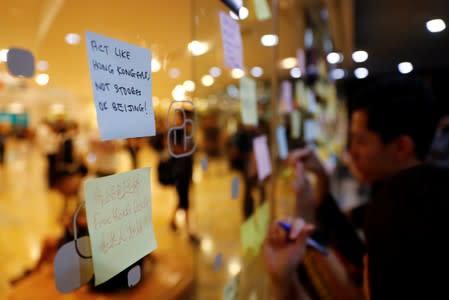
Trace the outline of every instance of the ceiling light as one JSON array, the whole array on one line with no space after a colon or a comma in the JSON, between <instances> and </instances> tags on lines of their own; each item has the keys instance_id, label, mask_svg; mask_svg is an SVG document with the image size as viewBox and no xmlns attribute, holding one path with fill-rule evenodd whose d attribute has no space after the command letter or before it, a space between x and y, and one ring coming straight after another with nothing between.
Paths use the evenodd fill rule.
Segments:
<instances>
[{"instance_id":1,"label":"ceiling light","mask_svg":"<svg viewBox=\"0 0 449 300\"><path fill-rule=\"evenodd\" d=\"M153 73L155 73L159 71L160 71L161 67L161 65L160 61L156 58L152 58L151 63L151 69Z\"/></svg>"},{"instance_id":2,"label":"ceiling light","mask_svg":"<svg viewBox=\"0 0 449 300\"><path fill-rule=\"evenodd\" d=\"M169 71L169 76L174 79L178 78L179 77L181 73L179 69L177 68L171 68Z\"/></svg>"},{"instance_id":3,"label":"ceiling light","mask_svg":"<svg viewBox=\"0 0 449 300\"><path fill-rule=\"evenodd\" d=\"M343 55L341 53L335 52L330 52L327 56L326 58L329 64L333 64L340 63L343 61Z\"/></svg>"},{"instance_id":4,"label":"ceiling light","mask_svg":"<svg viewBox=\"0 0 449 300\"><path fill-rule=\"evenodd\" d=\"M194 40L188 44L188 49L194 57L195 56L199 56L207 52L209 48L207 43L201 42Z\"/></svg>"},{"instance_id":5,"label":"ceiling light","mask_svg":"<svg viewBox=\"0 0 449 300\"><path fill-rule=\"evenodd\" d=\"M296 66L297 64L297 59L293 57L289 57L282 59L280 63L281 68L288 69L290 69Z\"/></svg>"},{"instance_id":6,"label":"ceiling light","mask_svg":"<svg viewBox=\"0 0 449 300\"><path fill-rule=\"evenodd\" d=\"M358 79L362 79L367 77L369 73L368 69L363 67L359 67L354 70L354 74Z\"/></svg>"},{"instance_id":7,"label":"ceiling light","mask_svg":"<svg viewBox=\"0 0 449 300\"><path fill-rule=\"evenodd\" d=\"M184 80L183 86L185 90L189 92L193 92L195 90L196 86L194 82L190 80L186 80L185 82Z\"/></svg>"},{"instance_id":8,"label":"ceiling light","mask_svg":"<svg viewBox=\"0 0 449 300\"><path fill-rule=\"evenodd\" d=\"M409 62L402 62L398 64L398 69L400 73L405 74L410 73L413 69L413 65Z\"/></svg>"},{"instance_id":9,"label":"ceiling light","mask_svg":"<svg viewBox=\"0 0 449 300\"><path fill-rule=\"evenodd\" d=\"M268 47L274 46L278 44L278 36L273 34L265 34L267 35L263 35L260 40L262 45Z\"/></svg>"},{"instance_id":10,"label":"ceiling light","mask_svg":"<svg viewBox=\"0 0 449 300\"><path fill-rule=\"evenodd\" d=\"M214 82L214 78L210 75L204 75L201 79L202 84L207 87L212 86Z\"/></svg>"},{"instance_id":11,"label":"ceiling light","mask_svg":"<svg viewBox=\"0 0 449 300\"><path fill-rule=\"evenodd\" d=\"M65 40L67 44L71 45L75 45L80 43L81 38L79 34L73 33L69 33L65 35Z\"/></svg>"},{"instance_id":12,"label":"ceiling light","mask_svg":"<svg viewBox=\"0 0 449 300\"><path fill-rule=\"evenodd\" d=\"M367 52L362 50L360 50L353 52L352 57L352 59L355 61L353 62L360 63L365 62L368 58L368 54Z\"/></svg>"},{"instance_id":13,"label":"ceiling light","mask_svg":"<svg viewBox=\"0 0 449 300\"><path fill-rule=\"evenodd\" d=\"M185 97L185 90L183 86L181 85L176 85L172 92L173 99L176 100L183 100Z\"/></svg>"},{"instance_id":14,"label":"ceiling light","mask_svg":"<svg viewBox=\"0 0 449 300\"><path fill-rule=\"evenodd\" d=\"M426 23L426 27L428 31L433 33L440 32L444 30L445 30L446 26L445 22L441 19L433 19L427 22Z\"/></svg>"},{"instance_id":15,"label":"ceiling light","mask_svg":"<svg viewBox=\"0 0 449 300\"><path fill-rule=\"evenodd\" d=\"M49 75L44 73L43 73L36 75L35 80L35 82L39 85L43 86L48 84L49 80Z\"/></svg>"},{"instance_id":16,"label":"ceiling light","mask_svg":"<svg viewBox=\"0 0 449 300\"><path fill-rule=\"evenodd\" d=\"M256 77L261 77L263 74L263 69L260 67L256 66L252 68L250 72L252 76L258 78Z\"/></svg>"},{"instance_id":17,"label":"ceiling light","mask_svg":"<svg viewBox=\"0 0 449 300\"><path fill-rule=\"evenodd\" d=\"M1 49L0 52L0 61L5 62L7 62L7 54L9 50L7 49Z\"/></svg>"},{"instance_id":18,"label":"ceiling light","mask_svg":"<svg viewBox=\"0 0 449 300\"><path fill-rule=\"evenodd\" d=\"M290 71L290 76L294 78L300 78L302 74L301 73L300 69L297 67L293 68Z\"/></svg>"},{"instance_id":19,"label":"ceiling light","mask_svg":"<svg viewBox=\"0 0 449 300\"><path fill-rule=\"evenodd\" d=\"M345 76L345 71L343 69L339 68L338 68L330 71L330 77L334 80L339 80L344 78Z\"/></svg>"},{"instance_id":20,"label":"ceiling light","mask_svg":"<svg viewBox=\"0 0 449 300\"><path fill-rule=\"evenodd\" d=\"M221 69L218 67L212 67L211 69L210 67L209 74L212 75L214 77L219 77L221 74Z\"/></svg>"},{"instance_id":21,"label":"ceiling light","mask_svg":"<svg viewBox=\"0 0 449 300\"><path fill-rule=\"evenodd\" d=\"M249 15L249 11L246 7L242 6L239 10L239 18L242 20L246 19Z\"/></svg>"},{"instance_id":22,"label":"ceiling light","mask_svg":"<svg viewBox=\"0 0 449 300\"><path fill-rule=\"evenodd\" d=\"M37 62L37 69L40 71L44 71L48 70L48 62L44 60L41 60Z\"/></svg>"},{"instance_id":23,"label":"ceiling light","mask_svg":"<svg viewBox=\"0 0 449 300\"><path fill-rule=\"evenodd\" d=\"M243 77L245 74L245 72L241 69L237 68L233 68L231 71L231 77L235 79L239 79Z\"/></svg>"}]
</instances>

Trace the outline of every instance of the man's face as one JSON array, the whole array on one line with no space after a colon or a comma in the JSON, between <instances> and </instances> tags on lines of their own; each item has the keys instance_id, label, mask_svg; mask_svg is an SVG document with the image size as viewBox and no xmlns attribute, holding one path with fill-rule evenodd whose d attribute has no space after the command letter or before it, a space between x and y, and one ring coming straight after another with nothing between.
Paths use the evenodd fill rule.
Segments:
<instances>
[{"instance_id":1,"label":"man's face","mask_svg":"<svg viewBox=\"0 0 449 300\"><path fill-rule=\"evenodd\" d=\"M368 117L365 111L361 110L358 110L353 113L351 120L350 139L350 155L357 174L353 174L360 180L364 182L373 182L390 176L393 172L395 164L395 160L393 154L393 148L391 144L384 144L381 139L379 134L367 128L368 122Z\"/></svg>"}]
</instances>

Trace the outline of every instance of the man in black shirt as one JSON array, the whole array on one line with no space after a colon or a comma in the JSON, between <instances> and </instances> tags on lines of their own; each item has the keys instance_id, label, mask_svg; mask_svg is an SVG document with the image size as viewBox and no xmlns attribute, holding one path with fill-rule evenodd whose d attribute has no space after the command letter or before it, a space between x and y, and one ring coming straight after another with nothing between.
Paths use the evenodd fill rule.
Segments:
<instances>
[{"instance_id":1,"label":"man in black shirt","mask_svg":"<svg viewBox=\"0 0 449 300\"><path fill-rule=\"evenodd\" d=\"M436 126L437 119L434 110L432 95L428 88L417 81L408 79L383 80L363 91L356 99L351 118L350 145L350 153L358 178L364 182L375 183L373 195L368 208L365 226L365 233L367 250L366 269L366 298L371 300L384 299L437 299L446 294L444 283L445 276L441 276L438 271L445 271L449 266L447 254L449 249L442 240L448 227L444 219L449 210L449 171L423 163L428 152ZM281 299L308 299L309 296L299 281L293 279L287 280L291 267L280 266L269 259L273 257L280 261L300 262L287 259L304 252L305 238L311 231L307 225L297 226L288 237L296 242L288 242L283 232L275 229L276 224L272 224L264 248L267 270L270 276L274 293ZM324 178L313 152L307 150L294 153L293 158L304 163L305 168Z\"/></svg>"}]
</instances>

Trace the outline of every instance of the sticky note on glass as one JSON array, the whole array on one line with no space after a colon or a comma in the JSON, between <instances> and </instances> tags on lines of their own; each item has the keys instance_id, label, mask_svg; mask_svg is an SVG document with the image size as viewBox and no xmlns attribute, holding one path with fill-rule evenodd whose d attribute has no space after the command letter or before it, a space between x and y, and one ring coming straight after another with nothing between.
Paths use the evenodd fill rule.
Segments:
<instances>
[{"instance_id":1,"label":"sticky note on glass","mask_svg":"<svg viewBox=\"0 0 449 300\"><path fill-rule=\"evenodd\" d=\"M293 111L292 111L290 116L291 128L291 137L296 139L300 137L301 129L301 116L299 111L295 110Z\"/></svg>"},{"instance_id":2,"label":"sticky note on glass","mask_svg":"<svg viewBox=\"0 0 449 300\"><path fill-rule=\"evenodd\" d=\"M84 186L84 193L86 204L86 211L92 252L96 286L108 280L151 252L157 247L152 221L150 175L150 168L143 168L120 174L87 180Z\"/></svg>"},{"instance_id":3,"label":"sticky note on glass","mask_svg":"<svg viewBox=\"0 0 449 300\"><path fill-rule=\"evenodd\" d=\"M150 136L154 136L156 132L155 127L155 121L152 102L151 52L147 49L138 47L91 32L86 32L86 45L88 52L88 60L97 118L101 139L106 140Z\"/></svg>"},{"instance_id":4,"label":"sticky note on glass","mask_svg":"<svg viewBox=\"0 0 449 300\"><path fill-rule=\"evenodd\" d=\"M259 180L261 181L271 174L272 170L271 162L267 140L267 135L263 135L258 137L253 140L253 148L255 153L257 170Z\"/></svg>"},{"instance_id":5,"label":"sticky note on glass","mask_svg":"<svg viewBox=\"0 0 449 300\"><path fill-rule=\"evenodd\" d=\"M77 289L91 280L93 276L92 259L90 258L84 258L80 257L76 249L77 248L74 240L65 244L60 248L58 250L55 256L54 263L54 274L56 287L60 293L68 293ZM84 256L90 256L90 244L88 236L83 236L77 240L78 250Z\"/></svg>"},{"instance_id":6,"label":"sticky note on glass","mask_svg":"<svg viewBox=\"0 0 449 300\"><path fill-rule=\"evenodd\" d=\"M278 154L280 159L286 159L288 156L288 144L287 139L286 128L283 126L279 126L276 131L278 150Z\"/></svg>"},{"instance_id":7,"label":"sticky note on glass","mask_svg":"<svg viewBox=\"0 0 449 300\"><path fill-rule=\"evenodd\" d=\"M8 71L11 75L19 77L26 77L28 78L33 76L35 71L35 62L34 55L28 50L20 48L10 48L6 54L7 60L6 62Z\"/></svg>"},{"instance_id":8,"label":"sticky note on glass","mask_svg":"<svg viewBox=\"0 0 449 300\"><path fill-rule=\"evenodd\" d=\"M240 105L242 120L244 124L249 125L257 125L258 123L257 105L256 90L256 82L252 79L245 76L240 79L240 91L241 105Z\"/></svg>"},{"instance_id":9,"label":"sticky note on glass","mask_svg":"<svg viewBox=\"0 0 449 300\"><path fill-rule=\"evenodd\" d=\"M239 274L237 274L237 275L231 278L226 284L223 290L223 300L235 300L239 299L239 295L238 291L239 287L239 280L240 282Z\"/></svg>"},{"instance_id":10,"label":"sticky note on glass","mask_svg":"<svg viewBox=\"0 0 449 300\"><path fill-rule=\"evenodd\" d=\"M224 54L224 66L231 68L235 68L244 69L243 60L243 50L241 34L240 29L240 25L234 20L226 13L221 10L219 14L220 22L221 32Z\"/></svg>"},{"instance_id":11,"label":"sticky note on glass","mask_svg":"<svg viewBox=\"0 0 449 300\"><path fill-rule=\"evenodd\" d=\"M299 68L301 72L301 74L306 75L306 55L304 49L297 49L297 63Z\"/></svg>"},{"instance_id":12,"label":"sticky note on glass","mask_svg":"<svg viewBox=\"0 0 449 300\"><path fill-rule=\"evenodd\" d=\"M260 248L260 244L259 233L257 225L255 221L255 215L251 215L241 226L240 231L240 235L242 252L244 256L257 256L259 252Z\"/></svg>"},{"instance_id":13,"label":"sticky note on glass","mask_svg":"<svg viewBox=\"0 0 449 300\"><path fill-rule=\"evenodd\" d=\"M253 0L253 4L255 9L256 18L260 21L263 21L271 18L271 13L270 8L267 2L267 0Z\"/></svg>"},{"instance_id":14,"label":"sticky note on glass","mask_svg":"<svg viewBox=\"0 0 449 300\"><path fill-rule=\"evenodd\" d=\"M232 178L231 185L231 198L233 199L237 199L239 194L240 184L240 178L237 176L236 176Z\"/></svg>"},{"instance_id":15,"label":"sticky note on glass","mask_svg":"<svg viewBox=\"0 0 449 300\"><path fill-rule=\"evenodd\" d=\"M201 160L201 167L203 171L207 171L208 167L208 161L207 157L203 157Z\"/></svg>"},{"instance_id":16,"label":"sticky note on glass","mask_svg":"<svg viewBox=\"0 0 449 300\"><path fill-rule=\"evenodd\" d=\"M314 120L306 120L304 123L304 140L308 143L313 142L316 140L318 133L318 125L316 121Z\"/></svg>"},{"instance_id":17,"label":"sticky note on glass","mask_svg":"<svg viewBox=\"0 0 449 300\"><path fill-rule=\"evenodd\" d=\"M280 112L285 113L291 112L293 110L292 93L292 85L290 81L287 80L283 80L281 86L281 95Z\"/></svg>"}]
</instances>

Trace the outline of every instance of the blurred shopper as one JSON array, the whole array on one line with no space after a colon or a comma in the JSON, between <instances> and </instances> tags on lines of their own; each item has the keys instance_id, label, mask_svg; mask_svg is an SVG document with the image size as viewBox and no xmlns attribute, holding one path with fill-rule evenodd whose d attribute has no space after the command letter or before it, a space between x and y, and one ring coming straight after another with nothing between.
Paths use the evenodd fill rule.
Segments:
<instances>
[{"instance_id":1,"label":"blurred shopper","mask_svg":"<svg viewBox=\"0 0 449 300\"><path fill-rule=\"evenodd\" d=\"M365 271L366 299L437 299L446 293L446 279L439 271L449 268L449 261L446 254L449 247L442 244L435 246L434 242L445 236L447 227L446 215L449 210L449 170L424 163L431 144L436 125L432 94L427 88L417 81L406 79L395 79L381 81L369 88L357 97L351 119L350 146L350 154L360 180L366 182L376 182L369 205L364 229L366 238L367 252ZM312 233L314 227L295 220L293 229L288 238L273 223L264 246L264 257L276 299L310 299L311 294L304 283L297 277L295 271L304 258L305 248L305 238ZM292 154L291 159L304 165L304 168L318 175L320 198L327 194L328 186L328 177L318 171L315 157L312 151L306 149Z\"/></svg>"},{"instance_id":2,"label":"blurred shopper","mask_svg":"<svg viewBox=\"0 0 449 300\"><path fill-rule=\"evenodd\" d=\"M42 152L46 156L47 162L47 182L49 188L54 188L56 180L56 166L58 153L60 145L60 137L55 127L47 120L43 120L38 126L36 130L36 136L35 136L38 146Z\"/></svg>"}]
</instances>

